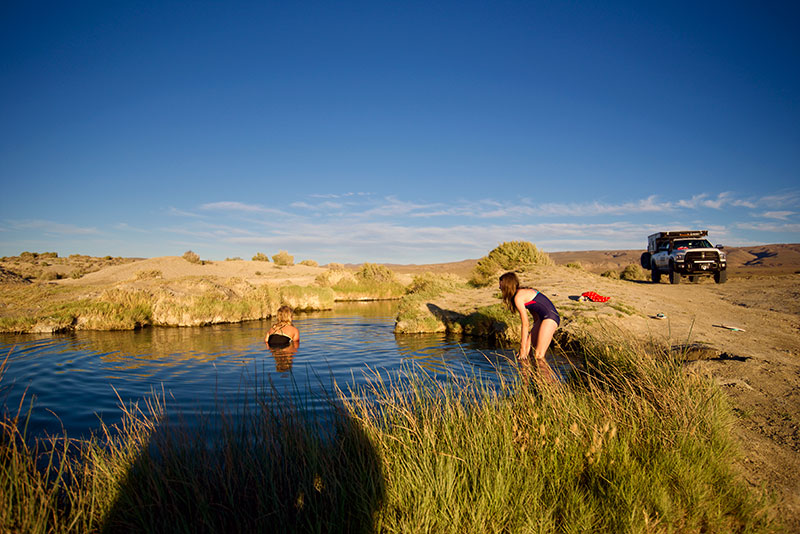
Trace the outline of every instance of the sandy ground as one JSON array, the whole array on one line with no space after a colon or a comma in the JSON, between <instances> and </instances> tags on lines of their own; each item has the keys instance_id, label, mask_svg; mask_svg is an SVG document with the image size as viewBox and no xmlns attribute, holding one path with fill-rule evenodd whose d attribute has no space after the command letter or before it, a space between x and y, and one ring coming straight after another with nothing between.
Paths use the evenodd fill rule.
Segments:
<instances>
[{"instance_id":1,"label":"sandy ground","mask_svg":"<svg viewBox=\"0 0 800 534\"><path fill-rule=\"evenodd\" d=\"M753 488L764 489L777 497L779 515L785 519L789 531L800 532L800 273L800 245L771 245L760 247L728 249L729 281L718 285L708 278L691 284L686 279L680 284L623 281L597 276L600 272L638 262L639 251L599 251L551 254L560 266L535 269L522 277L525 282L547 294L560 309L604 316L610 321L641 336L666 340L673 345L702 344L706 349L702 358L687 362L687 370L711 376L727 393L738 419L733 431L741 443L744 456L737 466ZM196 266L176 256L141 260L107 267L77 279L64 279L49 283L84 286L87 290L131 280L141 271L159 270L164 279L192 276L240 277L252 283L309 285L326 268L303 266L280 267L271 262L221 261ZM495 286L479 290L465 290L433 303L444 309L463 313L497 301ZM455 273L467 279L476 260L467 260L449 264L391 266L406 283L414 274L427 271ZM612 298L607 304L576 301L583 291L593 291ZM580 262L584 269L564 268L567 262ZM655 319L656 314L663 314L665 319ZM736 327L740 331L720 327Z\"/></svg>"}]
</instances>

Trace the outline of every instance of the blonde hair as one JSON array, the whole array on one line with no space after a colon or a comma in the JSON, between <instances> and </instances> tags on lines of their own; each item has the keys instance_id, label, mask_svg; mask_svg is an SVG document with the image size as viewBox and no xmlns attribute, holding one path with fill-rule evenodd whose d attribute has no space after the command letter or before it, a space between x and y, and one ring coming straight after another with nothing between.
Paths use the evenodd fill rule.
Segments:
<instances>
[{"instance_id":1,"label":"blonde hair","mask_svg":"<svg viewBox=\"0 0 800 534\"><path fill-rule=\"evenodd\" d=\"M293 309L287 305L283 305L278 309L276 314L278 322L291 324L293 316Z\"/></svg>"},{"instance_id":2,"label":"blonde hair","mask_svg":"<svg viewBox=\"0 0 800 534\"><path fill-rule=\"evenodd\" d=\"M502 296L502 299L504 303L511 312L515 312L514 298L520 286L519 280L517 276L514 272L507 272L500 277L499 281L500 281L499 285Z\"/></svg>"}]
</instances>

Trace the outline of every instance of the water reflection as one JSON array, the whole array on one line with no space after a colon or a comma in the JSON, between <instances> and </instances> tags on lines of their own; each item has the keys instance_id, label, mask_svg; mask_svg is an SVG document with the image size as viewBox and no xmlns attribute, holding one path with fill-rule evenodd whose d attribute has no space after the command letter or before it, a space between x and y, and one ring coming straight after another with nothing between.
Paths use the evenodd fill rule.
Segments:
<instances>
[{"instance_id":1,"label":"water reflection","mask_svg":"<svg viewBox=\"0 0 800 534\"><path fill-rule=\"evenodd\" d=\"M272 345L266 344L267 347L275 361L275 368L277 373L285 373L291 371L293 359L298 350L298 343L291 343L287 345L279 347Z\"/></svg>"}]
</instances>

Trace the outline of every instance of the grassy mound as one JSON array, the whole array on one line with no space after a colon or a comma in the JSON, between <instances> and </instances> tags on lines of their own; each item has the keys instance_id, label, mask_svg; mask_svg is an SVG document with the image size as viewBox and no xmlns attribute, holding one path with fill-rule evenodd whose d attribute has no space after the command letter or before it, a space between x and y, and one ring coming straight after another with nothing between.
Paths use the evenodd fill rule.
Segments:
<instances>
[{"instance_id":1,"label":"grassy mound","mask_svg":"<svg viewBox=\"0 0 800 534\"><path fill-rule=\"evenodd\" d=\"M502 243L477 262L470 280L472 284L479 287L489 285L503 271L515 270L530 265L555 265L549 255L541 251L532 243L525 241L513 241Z\"/></svg>"}]
</instances>

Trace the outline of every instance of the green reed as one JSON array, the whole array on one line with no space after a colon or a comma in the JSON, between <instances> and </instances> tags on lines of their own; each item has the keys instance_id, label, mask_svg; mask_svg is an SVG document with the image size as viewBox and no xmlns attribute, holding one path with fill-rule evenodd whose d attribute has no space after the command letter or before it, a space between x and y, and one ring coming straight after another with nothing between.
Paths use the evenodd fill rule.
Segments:
<instances>
[{"instance_id":1,"label":"green reed","mask_svg":"<svg viewBox=\"0 0 800 534\"><path fill-rule=\"evenodd\" d=\"M220 531L339 532L766 532L777 528L769 501L749 491L731 468L739 453L731 436L732 415L721 392L706 379L686 373L668 349L606 334L601 338L581 333L563 344L584 362L566 382L555 385L542 382L536 373L524 372L496 386L474 377L437 380L418 370L392 375L374 372L364 387L329 398L331 416L311 411L301 398L299 405L276 394L268 383L245 388L245 399L218 407L220 416L202 418L196 431L188 431L179 416L166 416L163 392L144 404L123 406L123 422L79 441L62 436L26 445L24 408L3 420L0 453L2 463L0 532L215 532Z\"/></svg>"}]
</instances>

